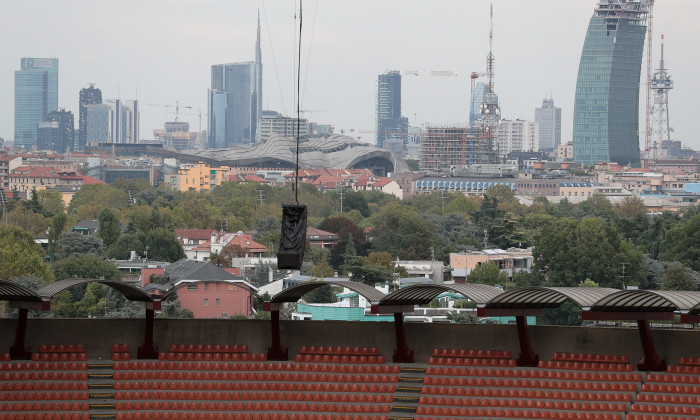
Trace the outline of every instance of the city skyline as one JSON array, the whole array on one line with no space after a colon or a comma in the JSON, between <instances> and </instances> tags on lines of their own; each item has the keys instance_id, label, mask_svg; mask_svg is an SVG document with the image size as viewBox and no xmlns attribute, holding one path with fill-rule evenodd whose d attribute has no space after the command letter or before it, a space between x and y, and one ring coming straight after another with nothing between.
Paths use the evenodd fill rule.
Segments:
<instances>
[{"instance_id":1,"label":"city skyline","mask_svg":"<svg viewBox=\"0 0 700 420\"><path fill-rule=\"evenodd\" d=\"M213 1L192 2L184 0L156 1L127 7L72 1L77 7L62 8L50 2L31 1L0 6L0 22L7 33L24 34L9 46L0 60L0 89L13 92L13 74L21 57L58 57L61 62L58 105L78 114L78 92L92 82L102 89L104 97L138 98L141 103L141 126L144 138L151 138L152 129L174 119L174 108L150 107L148 103L192 106L180 118L198 128L198 116L188 114L207 113L206 91L210 84L210 67L215 64L251 60L251 46L255 44L257 12L260 8L265 65L263 107L293 117L293 75L294 4L278 1L235 4ZM469 72L485 72L484 58L488 51L488 1L390 2L336 2L329 4L308 1L304 3L304 36L302 44L302 109L323 111L303 116L319 123L328 123L363 141L373 142L375 129L376 76L388 70L456 71L460 77L403 76L402 108L411 125L434 123L463 123L468 122ZM572 139L573 104L578 64L585 34L595 0L534 0L530 2L494 0L494 53L497 59L495 89L499 93L504 119L529 119L544 97L552 97L562 110L562 143ZM698 31L689 19L700 11L700 2L686 0L656 1L654 35L654 62L658 62L661 33L666 37L665 58L677 85L669 100L674 137L690 147L700 149L700 138L693 138L691 111L698 84L692 73L699 59L684 52L683 43L698 38ZM0 97L0 138L14 139L12 94ZM105 30L104 20L87 19L87 14L109 16L116 22L123 18L137 29L131 32ZM21 24L30 17L52 37L21 32ZM640 106L644 106L644 93L640 94ZM640 112L640 131L645 120Z\"/></svg>"}]
</instances>

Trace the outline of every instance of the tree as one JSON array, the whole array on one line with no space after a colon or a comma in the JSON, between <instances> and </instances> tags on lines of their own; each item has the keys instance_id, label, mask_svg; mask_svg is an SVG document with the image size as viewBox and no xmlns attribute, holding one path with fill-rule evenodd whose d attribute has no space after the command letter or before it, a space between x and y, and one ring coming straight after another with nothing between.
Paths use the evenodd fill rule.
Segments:
<instances>
[{"instance_id":1,"label":"tree","mask_svg":"<svg viewBox=\"0 0 700 420\"><path fill-rule=\"evenodd\" d=\"M49 227L49 224L42 214L38 212L34 212L22 206L18 206L11 211L7 213L7 218L8 224L19 227L23 230L30 233L34 236L42 236L46 235Z\"/></svg>"},{"instance_id":2,"label":"tree","mask_svg":"<svg viewBox=\"0 0 700 420\"><path fill-rule=\"evenodd\" d=\"M614 205L612 210L621 218L626 218L630 219L640 214L645 216L647 213L647 208L643 200L636 196L629 196L624 198L621 202Z\"/></svg>"},{"instance_id":3,"label":"tree","mask_svg":"<svg viewBox=\"0 0 700 420\"><path fill-rule=\"evenodd\" d=\"M444 214L461 214L467 216L472 214L479 209L479 205L476 200L468 198L463 194L455 194L455 196L450 202L445 205L444 210Z\"/></svg>"},{"instance_id":4,"label":"tree","mask_svg":"<svg viewBox=\"0 0 700 420\"><path fill-rule=\"evenodd\" d=\"M131 251L135 251L138 256L143 257L145 256L146 239L146 234L142 232L136 233L128 233L119 237L118 240L109 247L106 252L107 257L111 259L122 260L128 260L131 256Z\"/></svg>"},{"instance_id":5,"label":"tree","mask_svg":"<svg viewBox=\"0 0 700 420\"><path fill-rule=\"evenodd\" d=\"M104 248L107 248L117 241L121 235L122 229L121 224L117 215L114 211L109 208L105 208L100 213L98 218L99 222L98 236L102 239Z\"/></svg>"},{"instance_id":6,"label":"tree","mask_svg":"<svg viewBox=\"0 0 700 420\"><path fill-rule=\"evenodd\" d=\"M370 217L370 211L367 203L364 196L360 193L349 189L346 193L345 198L343 204L343 211L357 210L361 213L363 217Z\"/></svg>"},{"instance_id":7,"label":"tree","mask_svg":"<svg viewBox=\"0 0 700 420\"><path fill-rule=\"evenodd\" d=\"M59 239L60 247L56 253L52 255L54 261L62 259L71 256L77 256L89 254L94 254L101 256L104 252L102 239L96 237L91 235L85 235L75 232L68 232L60 234Z\"/></svg>"},{"instance_id":8,"label":"tree","mask_svg":"<svg viewBox=\"0 0 700 420\"><path fill-rule=\"evenodd\" d=\"M426 259L431 257L431 248L435 246L437 242L433 226L413 208L402 205L392 205L382 210L376 215L375 227L372 232L373 240L373 247L378 251L384 251L404 259Z\"/></svg>"},{"instance_id":9,"label":"tree","mask_svg":"<svg viewBox=\"0 0 700 420\"><path fill-rule=\"evenodd\" d=\"M44 253L42 248L35 243L32 235L17 227L13 226L6 227L0 225L0 279L9 280L20 277L29 277L33 276L41 278L47 283L53 282L54 278L48 266L43 260Z\"/></svg>"},{"instance_id":10,"label":"tree","mask_svg":"<svg viewBox=\"0 0 700 420\"><path fill-rule=\"evenodd\" d=\"M53 217L58 214L64 212L65 205L64 205L61 192L57 191L49 190L42 190L37 192L37 200L41 209L41 213L46 217L49 218Z\"/></svg>"},{"instance_id":11,"label":"tree","mask_svg":"<svg viewBox=\"0 0 700 420\"><path fill-rule=\"evenodd\" d=\"M70 256L53 263L52 268L57 280L61 280L69 278L83 278L102 279L114 281L121 281L121 275L115 264L105 260L94 254L85 255Z\"/></svg>"},{"instance_id":12,"label":"tree","mask_svg":"<svg viewBox=\"0 0 700 420\"><path fill-rule=\"evenodd\" d=\"M184 250L177 237L173 231L162 228L156 228L147 234L145 243L149 260L168 262L174 262L186 257Z\"/></svg>"},{"instance_id":13,"label":"tree","mask_svg":"<svg viewBox=\"0 0 700 420\"><path fill-rule=\"evenodd\" d=\"M49 254L52 256L58 252L59 244L59 236L64 232L66 225L67 221L67 217L65 213L61 212L55 215L52 220L52 225L49 231Z\"/></svg>"},{"instance_id":14,"label":"tree","mask_svg":"<svg viewBox=\"0 0 700 420\"><path fill-rule=\"evenodd\" d=\"M334 273L333 267L332 267L326 262L321 262L314 265L312 271L312 276L318 279L321 279L333 277Z\"/></svg>"},{"instance_id":15,"label":"tree","mask_svg":"<svg viewBox=\"0 0 700 420\"><path fill-rule=\"evenodd\" d=\"M535 247L533 251L534 265L548 280L550 286L576 286L583 280L588 278L604 287L622 288L623 280L621 276L622 263L625 263L626 284L639 284L643 277L641 269L642 253L636 250L630 241L622 239L614 227L597 218L589 218L579 221L572 219L562 219L551 225L543 227L535 238Z\"/></svg>"},{"instance_id":16,"label":"tree","mask_svg":"<svg viewBox=\"0 0 700 420\"><path fill-rule=\"evenodd\" d=\"M499 267L496 263L489 262L485 262L472 269L467 278L469 283L484 284L493 286L498 285L505 286L508 279L506 273L501 271Z\"/></svg>"},{"instance_id":17,"label":"tree","mask_svg":"<svg viewBox=\"0 0 700 420\"><path fill-rule=\"evenodd\" d=\"M661 284L662 290L667 290L690 291L695 289L692 279L687 273L684 267L679 262L673 262L668 265Z\"/></svg>"},{"instance_id":18,"label":"tree","mask_svg":"<svg viewBox=\"0 0 700 420\"><path fill-rule=\"evenodd\" d=\"M667 233L660 245L660 258L667 261L677 261L697 271L700 271L700 214L696 214L686 221L672 227Z\"/></svg>"},{"instance_id":19,"label":"tree","mask_svg":"<svg viewBox=\"0 0 700 420\"><path fill-rule=\"evenodd\" d=\"M558 307L556 308L549 308L545 309L545 314L542 318L542 323L546 325L579 326L582 322L582 311L580 307L571 301L567 300Z\"/></svg>"},{"instance_id":20,"label":"tree","mask_svg":"<svg viewBox=\"0 0 700 420\"><path fill-rule=\"evenodd\" d=\"M226 245L216 257L211 259L212 263L219 265L223 267L231 267L231 262L233 258L242 258L247 255L248 251L239 245L234 243L230 243Z\"/></svg>"}]
</instances>

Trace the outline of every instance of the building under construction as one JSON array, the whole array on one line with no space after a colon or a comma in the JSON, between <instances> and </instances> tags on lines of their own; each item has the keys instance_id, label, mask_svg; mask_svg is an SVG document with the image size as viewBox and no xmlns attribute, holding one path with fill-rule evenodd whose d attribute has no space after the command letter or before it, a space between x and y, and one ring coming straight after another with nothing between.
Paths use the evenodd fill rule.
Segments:
<instances>
[{"instance_id":1,"label":"building under construction","mask_svg":"<svg viewBox=\"0 0 700 420\"><path fill-rule=\"evenodd\" d=\"M472 82L471 103L474 104L476 96L474 86L475 77L486 76L487 82L477 110L475 106L470 107L471 121L466 127L457 125L445 126L428 126L422 137L422 151L420 163L421 170L425 172L446 172L458 167L463 167L478 164L495 164L499 162L499 157L497 135L497 128L501 117L499 100L494 90L495 60L493 52L493 7L491 6L490 16L491 20L491 27L489 35L489 50L485 74L472 73Z\"/></svg>"}]
</instances>

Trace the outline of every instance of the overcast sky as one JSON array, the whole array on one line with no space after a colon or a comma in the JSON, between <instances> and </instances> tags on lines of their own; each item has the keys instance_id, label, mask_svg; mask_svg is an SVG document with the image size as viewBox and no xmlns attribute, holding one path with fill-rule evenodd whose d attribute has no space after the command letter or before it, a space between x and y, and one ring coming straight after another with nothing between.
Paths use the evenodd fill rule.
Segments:
<instances>
[{"instance_id":1,"label":"overcast sky","mask_svg":"<svg viewBox=\"0 0 700 420\"><path fill-rule=\"evenodd\" d=\"M534 120L534 110L549 95L562 110L562 142L571 140L575 87L581 49L596 0L334 0L330 1L304 0L303 5L302 70L302 109L318 111L305 115L311 120L332 125L364 141L374 141L374 133L361 131L374 129L377 75L389 69L422 71L426 76L403 76L403 113L412 125L431 123L463 123L468 120L469 72L484 72L488 49L489 3L494 5L495 86L505 118ZM14 71L19 69L21 57L54 57L59 59L59 105L78 115L78 91L92 82L103 91L103 97L141 100L141 138L151 138L153 129L174 118L174 109L149 104L192 106L182 112L205 113L211 64L253 60L258 9L262 25L263 87L263 108L290 115L294 112L294 80L295 0L118 0L0 0L0 25L3 43L0 59L0 137L10 140L14 137ZM673 137L690 147L700 149L700 138L692 128L700 89L698 45L700 41L700 0L656 0L654 27L655 36L654 68L658 65L660 36L666 34L665 58L676 85L669 98ZM458 77L429 77L430 70L452 70ZM198 128L197 115L181 115L195 132ZM644 90L639 96L642 108L645 97ZM644 112L639 119L643 131Z\"/></svg>"}]
</instances>

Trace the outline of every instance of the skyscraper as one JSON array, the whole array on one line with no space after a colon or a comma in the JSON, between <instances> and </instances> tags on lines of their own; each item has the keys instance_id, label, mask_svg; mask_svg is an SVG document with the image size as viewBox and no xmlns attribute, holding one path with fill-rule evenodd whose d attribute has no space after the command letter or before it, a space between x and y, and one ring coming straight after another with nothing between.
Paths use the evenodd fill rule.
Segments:
<instances>
[{"instance_id":1,"label":"skyscraper","mask_svg":"<svg viewBox=\"0 0 700 420\"><path fill-rule=\"evenodd\" d=\"M75 146L75 150L83 150L87 142L87 104L102 104L102 94L100 89L96 88L91 83L89 87L81 89L79 95L79 135Z\"/></svg>"},{"instance_id":2,"label":"skyscraper","mask_svg":"<svg viewBox=\"0 0 700 420\"><path fill-rule=\"evenodd\" d=\"M59 109L49 113L45 122L38 123L37 134L37 150L51 150L62 153L72 149L75 141L74 116L72 112L64 109Z\"/></svg>"},{"instance_id":3,"label":"skyscraper","mask_svg":"<svg viewBox=\"0 0 700 420\"><path fill-rule=\"evenodd\" d=\"M392 71L378 76L377 96L376 105L376 146L380 148L387 148L387 141L392 140L405 138L408 127L408 119L401 117L401 74L397 71Z\"/></svg>"},{"instance_id":4,"label":"skyscraper","mask_svg":"<svg viewBox=\"0 0 700 420\"><path fill-rule=\"evenodd\" d=\"M211 87L208 92L208 118L209 148L220 148L229 147L235 144L251 143L256 141L258 123L262 113L262 68L260 38L260 21L258 16L257 36L255 56L256 61L211 65Z\"/></svg>"},{"instance_id":5,"label":"skyscraper","mask_svg":"<svg viewBox=\"0 0 700 420\"><path fill-rule=\"evenodd\" d=\"M102 104L86 104L86 142L102 142L135 144L139 143L139 137L140 113L137 100L127 100L111 99Z\"/></svg>"},{"instance_id":6,"label":"skyscraper","mask_svg":"<svg viewBox=\"0 0 700 420\"><path fill-rule=\"evenodd\" d=\"M573 136L575 162L587 164L602 162L616 162L620 164L637 166L640 162L639 143L639 99L640 77L649 0L600 0L589 23L580 62L575 97Z\"/></svg>"},{"instance_id":7,"label":"skyscraper","mask_svg":"<svg viewBox=\"0 0 700 420\"><path fill-rule=\"evenodd\" d=\"M535 122L539 124L538 149L541 151L556 151L561 141L561 109L554 106L554 102L552 98L543 100L542 107L535 109Z\"/></svg>"},{"instance_id":8,"label":"skyscraper","mask_svg":"<svg viewBox=\"0 0 700 420\"><path fill-rule=\"evenodd\" d=\"M37 136L37 124L45 119L50 112L58 109L58 59L52 58L21 58L21 69L15 72L15 124L14 128L15 146L29 148L36 146Z\"/></svg>"}]
</instances>

